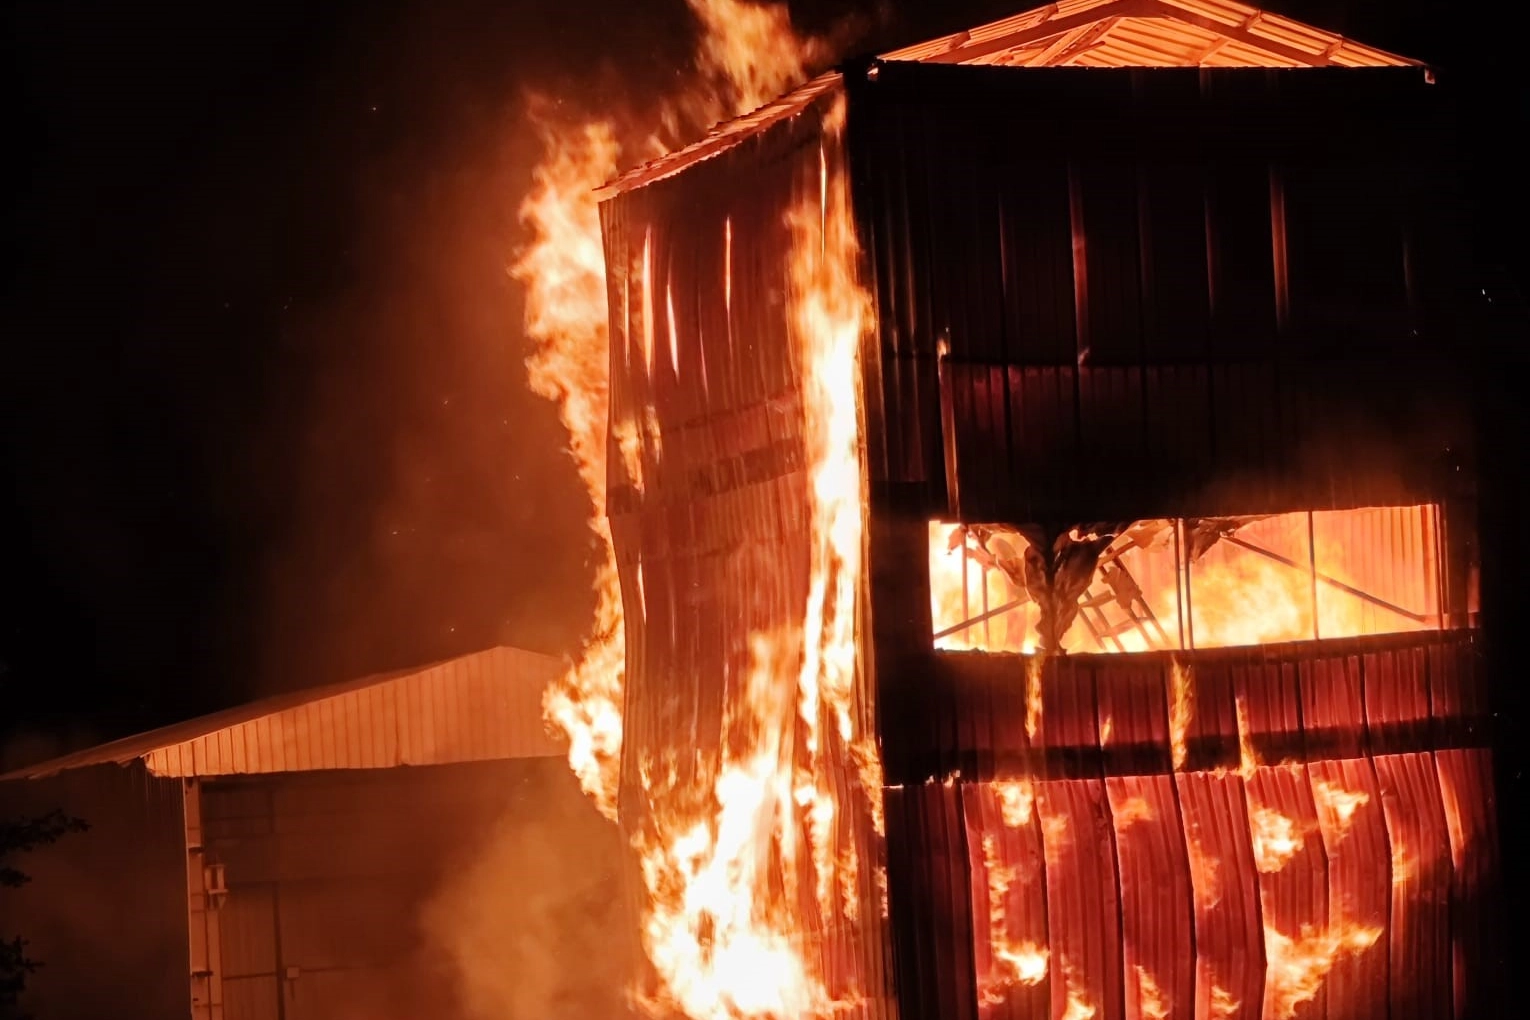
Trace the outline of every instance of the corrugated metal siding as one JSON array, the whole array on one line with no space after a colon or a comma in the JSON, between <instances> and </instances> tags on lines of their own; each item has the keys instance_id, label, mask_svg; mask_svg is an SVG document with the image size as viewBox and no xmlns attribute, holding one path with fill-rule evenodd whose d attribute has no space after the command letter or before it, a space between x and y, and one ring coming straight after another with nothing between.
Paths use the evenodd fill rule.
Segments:
<instances>
[{"instance_id":1,"label":"corrugated metal siding","mask_svg":"<svg viewBox=\"0 0 1530 1020\"><path fill-rule=\"evenodd\" d=\"M621 813L629 832L654 824L654 804L711 790L751 673L753 636L799 633L809 592L810 528L798 346L791 321L788 211L799 198L819 196L823 103L806 103L747 140L668 179L647 179L601 204L611 327L611 434L608 446L607 505L624 595L626 656ZM854 857L858 919L824 915L805 881L799 913L832 996L845 1002L864 997L866 1015L881 1016L887 1005L886 949L874 905L881 850L871 828L868 803L833 726L823 727L839 811L834 850ZM795 728L795 694L784 699L784 717L769 725ZM799 728L784 752L807 765ZM871 731L871 700L861 691L862 732ZM836 145L826 144L822 155L837 166L844 160ZM790 670L775 681L795 683Z\"/></svg>"},{"instance_id":2,"label":"corrugated metal siding","mask_svg":"<svg viewBox=\"0 0 1530 1020\"><path fill-rule=\"evenodd\" d=\"M321 769L374 768L522 757L557 757L563 751L544 726L540 700L549 682L565 668L557 658L519 649L500 647L419 669L279 695L89 749L13 772L0 779L40 778L97 764L127 764L141 758L153 774L170 777L233 775Z\"/></svg>"},{"instance_id":3,"label":"corrugated metal siding","mask_svg":"<svg viewBox=\"0 0 1530 1020\"><path fill-rule=\"evenodd\" d=\"M168 776L209 776L439 764L505 758L559 756L561 749L542 724L541 694L561 666L549 657L503 648L442 664L414 675L303 703L148 752L144 757L152 773Z\"/></svg>"},{"instance_id":4,"label":"corrugated metal siding","mask_svg":"<svg viewBox=\"0 0 1530 1020\"><path fill-rule=\"evenodd\" d=\"M1273 1016L1282 988L1266 974L1269 940L1374 928L1374 945L1341 951L1315 997L1298 1007L1299 1018L1465 1016L1495 995L1487 943L1496 929L1489 890L1497 889L1489 753L1485 748L1475 637L1469 632L1436 632L1176 654L1190 694L1184 771L1171 771L1170 717L1175 687L1174 660L1165 655L1071 656L1044 663L1034 740L1027 734L1027 658L975 653L927 653L916 685L884 687L884 736L903 745L888 761L890 780L901 784L893 906L903 1010L915 1016L967 1010L993 971L989 876L997 865L1018 876L1005 899L1008 936L1049 940L1053 957L1044 1000L1055 1017L1066 1007L1065 962L1099 1016L1141 1016L1144 970L1176 1015L1219 1018L1228 1000L1244 1003L1246 1016ZM994 783L1026 781L1037 794L1034 821L1006 827ZM1026 986L988 1008L997 1016L1012 1016L1042 993ZM1286 851L1260 827L1261 810L1289 819ZM972 966L937 943L971 931ZM947 976L954 966L973 984L952 989ZM965 813L960 831L945 818L954 803Z\"/></svg>"},{"instance_id":5,"label":"corrugated metal siding","mask_svg":"<svg viewBox=\"0 0 1530 1020\"><path fill-rule=\"evenodd\" d=\"M1446 170L1436 161L1442 107L1416 70L1269 72L998 70L889 64L870 81L851 79L850 134L867 267L876 282L881 343L868 376L873 490L879 510L959 511L965 520L1090 519L1411 503L1439 497L1454 482L1436 468L1448 450L1470 451L1470 427L1452 311L1463 293L1445 255L1457 248L1443 209L1453 201ZM954 428L956 493L948 492L937 348L949 344L945 396Z\"/></svg>"}]
</instances>

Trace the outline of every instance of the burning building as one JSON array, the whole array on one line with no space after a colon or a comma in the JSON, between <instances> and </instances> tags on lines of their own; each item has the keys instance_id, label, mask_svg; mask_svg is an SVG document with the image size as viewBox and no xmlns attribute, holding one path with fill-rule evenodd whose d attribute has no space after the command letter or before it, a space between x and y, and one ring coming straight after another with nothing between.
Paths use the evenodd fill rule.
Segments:
<instances>
[{"instance_id":1,"label":"burning building","mask_svg":"<svg viewBox=\"0 0 1530 1020\"><path fill-rule=\"evenodd\" d=\"M1477 649L1474 457L1446 89L1419 63L1226 0L1083 0L1048 7L842 68L613 181L600 195L611 341L605 502L621 590L627 656L616 813L641 854L645 943L657 998L693 1018L821 1015L1100 1018L1466 1017L1495 1015L1488 944L1498 870L1491 762Z\"/></svg>"}]
</instances>

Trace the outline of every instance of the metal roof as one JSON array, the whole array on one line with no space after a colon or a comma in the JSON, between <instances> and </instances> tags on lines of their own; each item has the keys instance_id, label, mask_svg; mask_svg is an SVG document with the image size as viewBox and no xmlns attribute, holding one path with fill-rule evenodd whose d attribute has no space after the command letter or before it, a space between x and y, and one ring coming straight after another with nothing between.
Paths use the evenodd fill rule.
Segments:
<instances>
[{"instance_id":1,"label":"metal roof","mask_svg":"<svg viewBox=\"0 0 1530 1020\"><path fill-rule=\"evenodd\" d=\"M1024 67L1182 67L1257 68L1421 66L1420 62L1357 43L1345 37L1231 0L1064 0L998 21L879 55L881 61ZM602 200L661 180L712 157L780 121L800 114L817 98L840 87L841 75L826 73L756 111L714 127L702 140L625 172L596 192Z\"/></svg>"},{"instance_id":2,"label":"metal roof","mask_svg":"<svg viewBox=\"0 0 1530 1020\"><path fill-rule=\"evenodd\" d=\"M0 775L0 781L43 778L74 768L142 761L152 775L167 777L193 777L336 769L376 768L560 755L563 749L543 728L541 693L563 667L553 656L507 647L498 647L433 665L279 695L115 741Z\"/></svg>"}]
</instances>

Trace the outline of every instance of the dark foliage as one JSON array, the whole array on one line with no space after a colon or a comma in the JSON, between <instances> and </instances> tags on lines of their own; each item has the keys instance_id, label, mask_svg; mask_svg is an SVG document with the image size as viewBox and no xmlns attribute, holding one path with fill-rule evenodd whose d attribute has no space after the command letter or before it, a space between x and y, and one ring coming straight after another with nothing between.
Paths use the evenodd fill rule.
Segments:
<instances>
[{"instance_id":1,"label":"dark foliage","mask_svg":"<svg viewBox=\"0 0 1530 1020\"><path fill-rule=\"evenodd\" d=\"M55 810L44 815L28 818L14 819L0 823L0 886L17 888L29 881L29 876L14 865L13 856L53 843L67 834L88 830L88 823ZM26 940L18 936L0 940L0 1020L27 1020L26 1014L19 1011L19 999L25 988L27 978L40 964L26 955Z\"/></svg>"}]
</instances>

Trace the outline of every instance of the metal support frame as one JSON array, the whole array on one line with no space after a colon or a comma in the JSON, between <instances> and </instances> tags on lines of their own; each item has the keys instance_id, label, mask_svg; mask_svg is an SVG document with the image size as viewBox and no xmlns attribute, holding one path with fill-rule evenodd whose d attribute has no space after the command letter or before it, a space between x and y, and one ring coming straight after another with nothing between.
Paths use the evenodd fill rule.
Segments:
<instances>
[{"instance_id":1,"label":"metal support frame","mask_svg":"<svg viewBox=\"0 0 1530 1020\"><path fill-rule=\"evenodd\" d=\"M210 863L205 848L202 820L201 781L196 778L184 779L182 792L186 861L191 1017L195 1020L224 1020L221 943L217 912L224 890L209 886Z\"/></svg>"}]
</instances>

